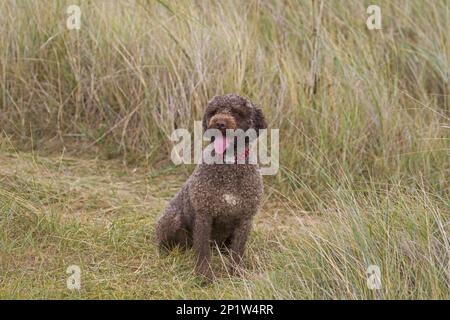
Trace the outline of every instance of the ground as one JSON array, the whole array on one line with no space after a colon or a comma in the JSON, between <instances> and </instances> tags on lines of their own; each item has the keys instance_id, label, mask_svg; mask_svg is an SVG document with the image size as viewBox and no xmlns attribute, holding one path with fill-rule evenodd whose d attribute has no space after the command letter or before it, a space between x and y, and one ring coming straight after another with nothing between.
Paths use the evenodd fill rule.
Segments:
<instances>
[{"instance_id":1,"label":"ground","mask_svg":"<svg viewBox=\"0 0 450 320\"><path fill-rule=\"evenodd\" d=\"M218 272L218 281L206 288L193 272L194 262L192 252L177 252L165 257L159 257L152 237L155 223L167 203L185 179L185 174L174 169L166 171L149 173L141 168L129 168L116 161L107 161L62 157L40 157L25 153L19 154L0 154L0 181L4 189L0 195L14 193L14 203L1 202L3 209L9 207L5 220L0 220L6 232L1 236L0 297L29 298L59 298L63 297L80 298L210 298L212 292L216 298L229 297L241 298L253 296L252 283L271 276L258 266L265 258L265 250L278 245L272 237L275 230L289 233L289 226L308 222L310 218L304 217L301 221L284 213L286 209L268 202L271 193L269 188L260 213L256 218L254 231L249 245L251 254L248 265L248 274L242 278L228 276L222 262L226 258L217 253L215 257L215 268ZM81 291L71 291L66 288L66 269L71 265L78 265L81 269ZM282 226L275 222L286 219Z\"/></svg>"},{"instance_id":2,"label":"ground","mask_svg":"<svg viewBox=\"0 0 450 320\"><path fill-rule=\"evenodd\" d=\"M287 198L271 183L266 181L266 191L261 210L256 218L248 245L244 274L240 277L228 276L225 266L226 258L215 251L213 261L217 279L213 284L205 284L194 273L194 257L192 251L175 251L165 256L159 256L153 240L154 226L166 203L176 192L188 175L186 168L168 166L158 171L125 165L117 160L104 160L65 156L43 156L20 152L1 152L0 157L0 229L0 298L62 298L89 299L119 298L142 299L211 298L221 299L240 298L351 298L445 298L449 295L448 240L448 202L421 190L409 191L393 187L384 196L378 189L376 197L368 190L347 193L340 187L334 190L334 198L329 205L323 204L310 211L302 209L299 203ZM381 268L382 289L372 291L367 284L367 268L374 263ZM66 282L69 276L66 270L72 264L81 268L81 290L68 290Z\"/></svg>"}]
</instances>

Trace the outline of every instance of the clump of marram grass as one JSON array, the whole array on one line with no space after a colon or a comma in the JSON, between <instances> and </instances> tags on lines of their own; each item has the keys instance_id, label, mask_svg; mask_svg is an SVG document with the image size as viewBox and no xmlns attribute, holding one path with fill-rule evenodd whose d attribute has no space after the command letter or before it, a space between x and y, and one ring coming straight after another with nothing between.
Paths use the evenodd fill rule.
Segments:
<instances>
[{"instance_id":1,"label":"clump of marram grass","mask_svg":"<svg viewBox=\"0 0 450 320\"><path fill-rule=\"evenodd\" d=\"M257 281L259 287L252 292L252 297L319 299L447 299L450 292L450 228L449 221L450 207L447 200L437 198L420 189L408 192L395 187L390 190L342 191L334 192L335 200L327 205L320 223L304 226L300 225L289 233L273 233L277 245L268 256L269 267L266 260L259 267L266 272L263 278ZM373 290L368 283L370 265L380 267L381 290Z\"/></svg>"},{"instance_id":2,"label":"clump of marram grass","mask_svg":"<svg viewBox=\"0 0 450 320\"><path fill-rule=\"evenodd\" d=\"M152 165L169 160L171 144L168 138L174 127L192 128L193 120L199 120L206 103L213 95L234 92L245 95L261 104L272 128L280 128L281 148L281 163L318 191L327 181L320 172L340 167L334 174L349 176L356 180L368 178L383 182L387 179L406 179L413 185L425 180L442 192L447 186L442 171L446 163L448 108L448 80L446 52L447 37L445 1L378 1L382 11L382 30L369 31L366 27L366 7L362 1L324 1L319 31L315 34L320 1L297 1L218 2L206 1L200 5L189 2L81 2L81 29L77 31L66 30L66 9L70 1L18 3L4 0L0 5L4 23L0 27L0 123L1 129L10 135L18 146L53 151L67 147L66 151L82 153L94 149L109 157L122 157L126 160L141 159ZM313 59L316 83L311 91L311 64Z\"/></svg>"}]
</instances>

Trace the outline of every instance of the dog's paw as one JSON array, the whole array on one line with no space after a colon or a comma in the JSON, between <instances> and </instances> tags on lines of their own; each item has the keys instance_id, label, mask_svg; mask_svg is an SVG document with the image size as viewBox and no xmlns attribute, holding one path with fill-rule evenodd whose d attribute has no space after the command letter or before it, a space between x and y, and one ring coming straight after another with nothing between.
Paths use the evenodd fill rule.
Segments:
<instances>
[{"instance_id":1,"label":"dog's paw","mask_svg":"<svg viewBox=\"0 0 450 320\"><path fill-rule=\"evenodd\" d=\"M201 275L202 279L202 282L206 284L210 284L210 283L214 282L215 278L216 279L215 275L211 272L207 272L209 273L203 274Z\"/></svg>"},{"instance_id":2,"label":"dog's paw","mask_svg":"<svg viewBox=\"0 0 450 320\"><path fill-rule=\"evenodd\" d=\"M197 274L201 277L203 282L206 283L210 283L214 281L215 280L215 276L213 272L210 267L203 267L205 268L201 268L197 269Z\"/></svg>"}]
</instances>

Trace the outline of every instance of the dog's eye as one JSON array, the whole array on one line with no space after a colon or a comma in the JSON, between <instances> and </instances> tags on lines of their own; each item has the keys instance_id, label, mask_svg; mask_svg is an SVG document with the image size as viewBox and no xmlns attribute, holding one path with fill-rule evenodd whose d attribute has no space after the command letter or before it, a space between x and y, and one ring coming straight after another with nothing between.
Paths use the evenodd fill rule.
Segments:
<instances>
[{"instance_id":1,"label":"dog's eye","mask_svg":"<svg viewBox=\"0 0 450 320\"><path fill-rule=\"evenodd\" d=\"M213 116L216 112L218 110L214 109L210 109L206 111L207 118L208 116L209 118Z\"/></svg>"},{"instance_id":2,"label":"dog's eye","mask_svg":"<svg viewBox=\"0 0 450 320\"><path fill-rule=\"evenodd\" d=\"M234 108L233 111L233 113L239 116L244 117L245 117L246 113L245 110L244 110L240 108Z\"/></svg>"}]
</instances>

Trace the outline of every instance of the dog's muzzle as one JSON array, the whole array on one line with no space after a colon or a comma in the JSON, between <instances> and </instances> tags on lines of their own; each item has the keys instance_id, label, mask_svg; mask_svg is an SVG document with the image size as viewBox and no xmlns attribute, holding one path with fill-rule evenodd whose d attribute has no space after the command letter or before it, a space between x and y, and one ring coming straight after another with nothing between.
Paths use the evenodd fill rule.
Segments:
<instances>
[{"instance_id":1,"label":"dog's muzzle","mask_svg":"<svg viewBox=\"0 0 450 320\"><path fill-rule=\"evenodd\" d=\"M212 129L212 128L220 130L224 135L227 129L231 129L235 130L236 128L236 122L233 116L229 114L225 113L221 113L214 115L209 121L208 125L208 129Z\"/></svg>"}]
</instances>

